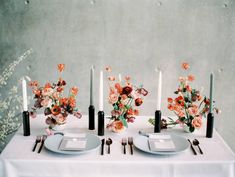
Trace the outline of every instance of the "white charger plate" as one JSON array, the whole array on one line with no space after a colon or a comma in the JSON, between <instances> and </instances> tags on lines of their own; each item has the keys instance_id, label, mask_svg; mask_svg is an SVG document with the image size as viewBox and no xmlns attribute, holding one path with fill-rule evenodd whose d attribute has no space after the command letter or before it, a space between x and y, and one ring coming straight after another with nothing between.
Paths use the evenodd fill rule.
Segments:
<instances>
[{"instance_id":1,"label":"white charger plate","mask_svg":"<svg viewBox=\"0 0 235 177\"><path fill-rule=\"evenodd\" d=\"M59 148L60 144L62 139L63 139L63 135L59 134L55 134L57 135L49 136L45 141L44 146L49 150L57 153L64 154L71 154L69 155L75 154L79 154L86 153L92 151L96 149L100 146L101 142L98 136L97 136L93 134L86 134L86 136L85 138L87 139L86 148L83 150L71 151L65 150L67 151L59 150Z\"/></svg>"},{"instance_id":2,"label":"white charger plate","mask_svg":"<svg viewBox=\"0 0 235 177\"><path fill-rule=\"evenodd\" d=\"M134 140L133 142L136 148L147 153L153 154L164 155L170 155L179 153L184 151L189 148L190 144L185 138L177 135L171 134L171 136L175 146L175 151L151 151L149 147L148 138L148 137L141 135L137 136ZM163 135L165 134L161 134L159 135Z\"/></svg>"}]
</instances>

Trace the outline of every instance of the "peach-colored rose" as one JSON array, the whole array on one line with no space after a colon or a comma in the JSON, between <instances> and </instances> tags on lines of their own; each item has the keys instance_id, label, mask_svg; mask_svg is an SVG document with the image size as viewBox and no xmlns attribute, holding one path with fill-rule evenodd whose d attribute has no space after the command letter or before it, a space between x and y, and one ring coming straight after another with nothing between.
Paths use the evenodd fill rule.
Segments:
<instances>
[{"instance_id":1,"label":"peach-colored rose","mask_svg":"<svg viewBox=\"0 0 235 177\"><path fill-rule=\"evenodd\" d=\"M51 99L47 98L45 100L44 98L41 102L41 106L46 107L50 107L51 105Z\"/></svg>"},{"instance_id":2,"label":"peach-colored rose","mask_svg":"<svg viewBox=\"0 0 235 177\"><path fill-rule=\"evenodd\" d=\"M53 89L51 88L44 88L42 91L42 95L45 96L51 96L53 92Z\"/></svg>"},{"instance_id":3,"label":"peach-colored rose","mask_svg":"<svg viewBox=\"0 0 235 177\"><path fill-rule=\"evenodd\" d=\"M66 116L65 118L62 114L58 114L59 115L55 116L55 119L58 124L64 124L66 120Z\"/></svg>"},{"instance_id":4,"label":"peach-colored rose","mask_svg":"<svg viewBox=\"0 0 235 177\"><path fill-rule=\"evenodd\" d=\"M202 125L202 118L201 117L197 117L193 119L192 122L192 126L196 128L200 128Z\"/></svg>"},{"instance_id":5,"label":"peach-colored rose","mask_svg":"<svg viewBox=\"0 0 235 177\"><path fill-rule=\"evenodd\" d=\"M117 132L115 133L119 133L122 132L125 128L122 122L118 120L119 121L114 121L112 124L112 131Z\"/></svg>"},{"instance_id":6,"label":"peach-colored rose","mask_svg":"<svg viewBox=\"0 0 235 177\"><path fill-rule=\"evenodd\" d=\"M116 103L118 100L118 95L116 94L110 94L109 97L109 102L112 104Z\"/></svg>"},{"instance_id":7,"label":"peach-colored rose","mask_svg":"<svg viewBox=\"0 0 235 177\"><path fill-rule=\"evenodd\" d=\"M197 115L198 111L198 108L196 107L190 107L188 110L190 115L194 116Z\"/></svg>"},{"instance_id":8,"label":"peach-colored rose","mask_svg":"<svg viewBox=\"0 0 235 177\"><path fill-rule=\"evenodd\" d=\"M184 77L179 77L179 80L181 83L186 82L186 78Z\"/></svg>"}]
</instances>

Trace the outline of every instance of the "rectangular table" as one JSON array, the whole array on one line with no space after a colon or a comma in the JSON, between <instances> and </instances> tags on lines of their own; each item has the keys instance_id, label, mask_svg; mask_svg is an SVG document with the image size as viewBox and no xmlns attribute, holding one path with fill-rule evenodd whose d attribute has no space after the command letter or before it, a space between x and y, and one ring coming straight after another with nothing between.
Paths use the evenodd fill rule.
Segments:
<instances>
[{"instance_id":1,"label":"rectangular table","mask_svg":"<svg viewBox=\"0 0 235 177\"><path fill-rule=\"evenodd\" d=\"M44 115L40 115L35 119L31 119L31 136L24 138L22 131L22 126L17 132L1 154L0 159L0 177L48 177L87 176L85 177L94 176L129 176L143 176L181 177L183 176L187 177L191 176L220 177L235 177L235 155L224 141L220 135L214 130L213 138L205 138L205 127L193 133L185 133L182 129L178 128L164 130L161 132L171 132L192 140L196 138L200 141L200 145L205 155L194 155L190 148L183 152L176 155L154 155L143 152L134 148L134 155L130 154L129 146L127 146L127 154L124 156L121 144L121 138L130 136L137 137L139 129L145 132L153 132L153 127L147 121L149 117L145 116L137 117L135 124L129 124L129 128L124 132L119 134L110 132L107 129L104 137L100 137L101 139L111 137L113 141L111 148L111 154L107 154L107 146L105 146L105 153L102 157L100 154L100 148L89 153L78 155L67 155L57 154L44 148L40 154L32 151L36 136L37 135L45 134L46 127ZM81 119L77 119L73 117L69 117L64 131L77 133L82 132L97 134L97 130L93 131L88 130L88 119L86 115Z\"/></svg>"}]
</instances>

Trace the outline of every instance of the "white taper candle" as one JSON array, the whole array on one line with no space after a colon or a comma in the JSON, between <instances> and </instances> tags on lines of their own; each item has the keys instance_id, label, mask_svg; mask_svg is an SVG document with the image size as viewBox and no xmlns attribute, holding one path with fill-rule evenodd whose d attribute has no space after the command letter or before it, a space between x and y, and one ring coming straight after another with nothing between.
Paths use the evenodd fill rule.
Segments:
<instances>
[{"instance_id":1,"label":"white taper candle","mask_svg":"<svg viewBox=\"0 0 235 177\"><path fill-rule=\"evenodd\" d=\"M162 94L161 96L162 92L162 73L160 69L159 73L158 86L157 94L158 92L157 99L157 110L161 110L161 100Z\"/></svg>"},{"instance_id":2,"label":"white taper candle","mask_svg":"<svg viewBox=\"0 0 235 177\"><path fill-rule=\"evenodd\" d=\"M22 81L22 85L23 99L23 111L28 111L27 96L27 90L26 81L23 77Z\"/></svg>"},{"instance_id":3,"label":"white taper candle","mask_svg":"<svg viewBox=\"0 0 235 177\"><path fill-rule=\"evenodd\" d=\"M99 111L103 111L103 71L100 71L100 78L99 93Z\"/></svg>"}]
</instances>

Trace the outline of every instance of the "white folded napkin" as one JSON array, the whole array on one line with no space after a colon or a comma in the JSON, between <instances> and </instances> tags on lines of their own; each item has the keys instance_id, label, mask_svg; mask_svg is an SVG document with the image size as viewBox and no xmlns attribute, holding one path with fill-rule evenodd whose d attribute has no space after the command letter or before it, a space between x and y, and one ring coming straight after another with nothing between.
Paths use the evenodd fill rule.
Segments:
<instances>
[{"instance_id":1,"label":"white folded napkin","mask_svg":"<svg viewBox=\"0 0 235 177\"><path fill-rule=\"evenodd\" d=\"M66 133L65 132L63 139L62 137L61 143L59 147L59 150L73 150L71 151L80 150L84 150L86 147L87 142L86 135L87 134L82 133L82 134Z\"/></svg>"},{"instance_id":2,"label":"white folded napkin","mask_svg":"<svg viewBox=\"0 0 235 177\"><path fill-rule=\"evenodd\" d=\"M151 151L175 151L175 145L172 139L171 135L164 135L150 134L149 136L148 143L149 141L149 146Z\"/></svg>"}]
</instances>

